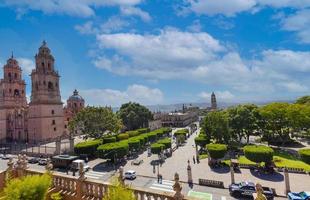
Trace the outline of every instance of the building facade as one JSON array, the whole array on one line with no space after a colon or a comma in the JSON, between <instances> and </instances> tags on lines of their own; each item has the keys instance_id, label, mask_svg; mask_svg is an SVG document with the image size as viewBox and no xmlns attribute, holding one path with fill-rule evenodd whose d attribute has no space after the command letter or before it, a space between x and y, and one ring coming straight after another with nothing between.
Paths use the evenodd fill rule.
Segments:
<instances>
[{"instance_id":1,"label":"building facade","mask_svg":"<svg viewBox=\"0 0 310 200\"><path fill-rule=\"evenodd\" d=\"M7 61L3 68L4 72L4 77L0 81L0 140L4 141L27 142L31 143L41 141L49 141L62 136L66 135L66 120L68 117L63 114L67 111L70 113L69 120L80 110L80 103L76 109L75 104L70 97L68 101L70 103L69 107L64 108L61 100L59 79L60 81L60 77L54 66L55 60L45 41L44 40L38 52L35 56L35 69L32 70L31 75L31 95L29 104L28 105L25 92L26 88L25 82L22 78L22 71L16 59L12 56ZM81 106L84 106L84 99L83 101ZM70 106L72 102L73 107Z\"/></svg>"},{"instance_id":2,"label":"building facade","mask_svg":"<svg viewBox=\"0 0 310 200\"><path fill-rule=\"evenodd\" d=\"M211 110L216 110L217 108L216 96L215 96L214 92L212 92L211 97Z\"/></svg>"}]
</instances>

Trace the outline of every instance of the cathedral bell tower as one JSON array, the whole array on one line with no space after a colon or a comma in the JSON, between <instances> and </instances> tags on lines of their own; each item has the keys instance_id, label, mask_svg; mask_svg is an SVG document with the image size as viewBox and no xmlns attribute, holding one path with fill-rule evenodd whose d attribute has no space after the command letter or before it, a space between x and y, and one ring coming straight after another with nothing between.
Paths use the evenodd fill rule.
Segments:
<instances>
[{"instance_id":1,"label":"cathedral bell tower","mask_svg":"<svg viewBox=\"0 0 310 200\"><path fill-rule=\"evenodd\" d=\"M55 60L52 54L45 41L44 40L38 52L35 56L36 69L32 70L31 77L32 84L31 99L29 106L29 124L28 129L30 137L34 141L42 141L49 140L53 139L62 135L64 130L63 113L63 108L61 100L59 85L59 81L60 77L54 66Z\"/></svg>"},{"instance_id":2,"label":"cathedral bell tower","mask_svg":"<svg viewBox=\"0 0 310 200\"><path fill-rule=\"evenodd\" d=\"M0 81L0 140L17 141L27 141L26 116L26 108L27 104L25 90L26 85L24 80L22 78L22 71L17 61L12 54L11 58L9 58L3 68L4 72L3 71L4 77Z\"/></svg>"}]
</instances>

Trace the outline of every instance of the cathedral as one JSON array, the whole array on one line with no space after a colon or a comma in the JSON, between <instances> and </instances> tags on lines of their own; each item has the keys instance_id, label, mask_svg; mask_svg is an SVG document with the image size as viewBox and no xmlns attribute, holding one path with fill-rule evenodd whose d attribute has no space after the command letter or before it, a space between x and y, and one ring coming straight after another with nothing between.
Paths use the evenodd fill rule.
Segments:
<instances>
[{"instance_id":1,"label":"cathedral","mask_svg":"<svg viewBox=\"0 0 310 200\"><path fill-rule=\"evenodd\" d=\"M59 79L60 81L60 76L54 66L55 60L44 40L38 52L35 56L35 68L31 73L31 93L30 102L27 104L26 91L26 84L22 77L22 71L16 59L12 56L7 61L3 68L4 72L3 77L0 81L0 141L5 142L26 142L30 143L51 141L60 137L65 137L69 135L67 128L68 122L77 112L83 108L85 103L83 98L79 95L76 89L73 94L67 101L65 108L61 100Z\"/></svg>"}]
</instances>

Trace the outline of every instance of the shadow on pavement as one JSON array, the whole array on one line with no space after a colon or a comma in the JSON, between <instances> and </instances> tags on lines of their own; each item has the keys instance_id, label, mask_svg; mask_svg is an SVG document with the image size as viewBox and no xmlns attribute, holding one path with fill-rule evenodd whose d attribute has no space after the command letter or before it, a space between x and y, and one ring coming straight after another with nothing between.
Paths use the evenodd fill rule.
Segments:
<instances>
[{"instance_id":1,"label":"shadow on pavement","mask_svg":"<svg viewBox=\"0 0 310 200\"><path fill-rule=\"evenodd\" d=\"M102 172L109 172L114 171L120 167L121 166L125 166L127 162L128 161L124 161L120 162L115 165L111 162L103 162L96 165L92 168L93 171Z\"/></svg>"},{"instance_id":2,"label":"shadow on pavement","mask_svg":"<svg viewBox=\"0 0 310 200\"><path fill-rule=\"evenodd\" d=\"M280 182L284 180L284 176L281 173L275 172L272 174L263 174L259 172L254 170L250 170L250 173L254 176L260 179L265 180L277 182Z\"/></svg>"},{"instance_id":3,"label":"shadow on pavement","mask_svg":"<svg viewBox=\"0 0 310 200\"><path fill-rule=\"evenodd\" d=\"M223 174L224 173L229 173L230 172L230 168L228 167L220 167L216 168L212 168L210 169L214 172Z\"/></svg>"}]
</instances>

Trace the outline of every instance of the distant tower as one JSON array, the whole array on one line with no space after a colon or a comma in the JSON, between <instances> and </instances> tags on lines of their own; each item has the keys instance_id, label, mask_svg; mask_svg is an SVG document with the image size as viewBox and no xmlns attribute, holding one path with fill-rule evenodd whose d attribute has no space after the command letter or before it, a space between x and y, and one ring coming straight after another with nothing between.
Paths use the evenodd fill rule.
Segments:
<instances>
[{"instance_id":1,"label":"distant tower","mask_svg":"<svg viewBox=\"0 0 310 200\"><path fill-rule=\"evenodd\" d=\"M9 58L3 68L4 72L3 71L4 77L0 82L0 140L17 141L27 141L27 132L25 122L26 110L27 102L25 92L25 82L22 78L22 71L17 61L12 54L11 58Z\"/></svg>"},{"instance_id":2,"label":"distant tower","mask_svg":"<svg viewBox=\"0 0 310 200\"><path fill-rule=\"evenodd\" d=\"M81 110L85 107L85 102L82 96L81 97L76 89L75 89L72 95L68 98L66 107L64 109L64 114L65 120L64 118L65 128L66 134L69 135L68 128L68 124L71 119Z\"/></svg>"},{"instance_id":3,"label":"distant tower","mask_svg":"<svg viewBox=\"0 0 310 200\"><path fill-rule=\"evenodd\" d=\"M53 139L60 136L64 133L64 122L63 105L62 105L59 87L59 80L60 76L53 66L55 61L53 56L45 41L44 40L38 52L39 53L35 55L36 67L31 74L32 87L31 96L31 100L29 106L29 122L28 129L31 140L36 141L43 141Z\"/></svg>"},{"instance_id":4,"label":"distant tower","mask_svg":"<svg viewBox=\"0 0 310 200\"><path fill-rule=\"evenodd\" d=\"M214 92L212 92L211 97L211 108L212 110L216 110L217 108L216 96L215 96Z\"/></svg>"}]
</instances>

